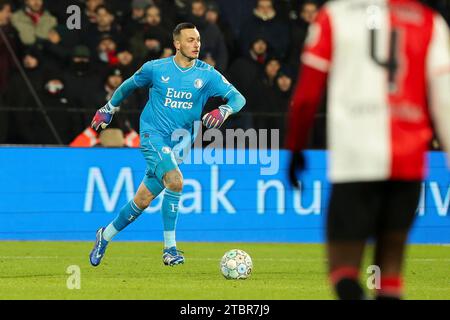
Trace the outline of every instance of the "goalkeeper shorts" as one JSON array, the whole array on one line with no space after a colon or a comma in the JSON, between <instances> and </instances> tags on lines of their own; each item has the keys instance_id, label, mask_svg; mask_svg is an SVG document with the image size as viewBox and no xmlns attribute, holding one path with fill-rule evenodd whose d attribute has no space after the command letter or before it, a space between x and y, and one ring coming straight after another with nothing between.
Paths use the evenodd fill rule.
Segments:
<instances>
[{"instance_id":1,"label":"goalkeeper shorts","mask_svg":"<svg viewBox=\"0 0 450 320\"><path fill-rule=\"evenodd\" d=\"M140 148L146 162L146 176L143 181L151 192L156 195L157 189L157 183L151 182L152 180L157 179L160 185L161 190L158 193L164 189L163 178L166 173L170 171L178 168L178 165L171 147L170 141L160 136L145 133L141 135L141 146Z\"/></svg>"}]
</instances>

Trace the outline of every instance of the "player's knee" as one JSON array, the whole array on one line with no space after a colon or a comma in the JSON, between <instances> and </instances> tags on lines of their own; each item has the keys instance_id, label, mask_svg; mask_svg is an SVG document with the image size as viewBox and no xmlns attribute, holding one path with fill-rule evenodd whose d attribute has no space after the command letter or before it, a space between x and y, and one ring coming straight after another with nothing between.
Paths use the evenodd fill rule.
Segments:
<instances>
[{"instance_id":1,"label":"player's knee","mask_svg":"<svg viewBox=\"0 0 450 320\"><path fill-rule=\"evenodd\" d=\"M165 178L164 181L165 187L170 190L176 192L181 192L183 187L183 179L182 175L177 172L175 173L168 173Z\"/></svg>"},{"instance_id":2,"label":"player's knee","mask_svg":"<svg viewBox=\"0 0 450 320\"><path fill-rule=\"evenodd\" d=\"M179 192L181 192L183 187L183 182L181 177L179 178L177 178L166 184L166 188L167 188L172 191Z\"/></svg>"}]
</instances>

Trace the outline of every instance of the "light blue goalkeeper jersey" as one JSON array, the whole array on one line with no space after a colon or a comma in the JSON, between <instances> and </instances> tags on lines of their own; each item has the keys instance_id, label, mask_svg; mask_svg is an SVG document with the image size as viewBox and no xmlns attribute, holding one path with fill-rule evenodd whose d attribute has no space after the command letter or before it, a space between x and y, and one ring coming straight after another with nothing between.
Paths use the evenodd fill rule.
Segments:
<instances>
[{"instance_id":1,"label":"light blue goalkeeper jersey","mask_svg":"<svg viewBox=\"0 0 450 320\"><path fill-rule=\"evenodd\" d=\"M131 77L122 84L116 91L111 100L111 105L118 106L125 97L135 89L145 87L149 89L149 99L140 117L140 133L148 132L159 135L165 139L170 138L174 131L181 128L193 133L193 123L200 119L204 105L210 97L221 97L227 101L226 105L232 113L238 112L245 105L245 98L221 74L208 64L197 59L192 67L184 69L177 65L172 55L171 57L155 60L146 63Z\"/></svg>"}]
</instances>

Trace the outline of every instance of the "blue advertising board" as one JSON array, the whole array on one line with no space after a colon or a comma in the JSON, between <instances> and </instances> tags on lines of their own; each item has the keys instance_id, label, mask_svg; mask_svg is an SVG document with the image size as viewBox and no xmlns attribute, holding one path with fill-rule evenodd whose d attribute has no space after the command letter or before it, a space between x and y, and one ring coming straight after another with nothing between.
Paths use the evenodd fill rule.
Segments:
<instances>
[{"instance_id":1,"label":"blue advertising board","mask_svg":"<svg viewBox=\"0 0 450 320\"><path fill-rule=\"evenodd\" d=\"M0 152L0 240L93 240L97 229L108 224L127 201L132 198L145 173L145 163L139 149L23 147L1 147ZM323 151L307 151L308 168L302 176L301 191L293 190L288 183L286 173L288 153L281 150L275 162L270 163L256 150L240 150L233 156L235 160L241 156L246 159L247 164L229 162L213 164L192 163L181 165L184 181L177 232L177 241L264 242L308 242L319 243L324 241L324 221L330 189L326 174L327 153ZM410 243L450 243L450 176L443 153L431 151L428 155L429 173L425 181L415 223L410 236ZM115 240L162 241L161 194L139 219L118 235ZM202 158L204 151L197 149L192 152ZM272 175L263 174L269 168Z\"/></svg>"}]
</instances>

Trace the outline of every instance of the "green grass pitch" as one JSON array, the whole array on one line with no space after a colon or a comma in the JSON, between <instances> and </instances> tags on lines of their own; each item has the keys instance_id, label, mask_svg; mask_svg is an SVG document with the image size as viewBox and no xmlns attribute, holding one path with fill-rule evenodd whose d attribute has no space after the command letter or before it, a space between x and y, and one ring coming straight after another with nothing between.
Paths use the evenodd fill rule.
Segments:
<instances>
[{"instance_id":1,"label":"green grass pitch","mask_svg":"<svg viewBox=\"0 0 450 320\"><path fill-rule=\"evenodd\" d=\"M326 263L323 245L317 244L204 243L178 243L179 248L185 251L186 261L184 265L169 267L163 265L161 257L161 243L147 242L112 242L101 265L95 268L90 266L88 256L92 246L91 242L22 242L0 241L0 299L180 299L184 300L201 299L334 299L326 278ZM413 245L408 248L405 270L405 299L450 299L450 247L434 245ZM252 276L246 280L225 280L219 272L219 262L223 254L231 248L243 249L251 255L254 265ZM72 265L80 266L81 289L67 289L68 276L67 268ZM365 273L373 249L368 248L361 279L364 284L369 274Z\"/></svg>"}]
</instances>

